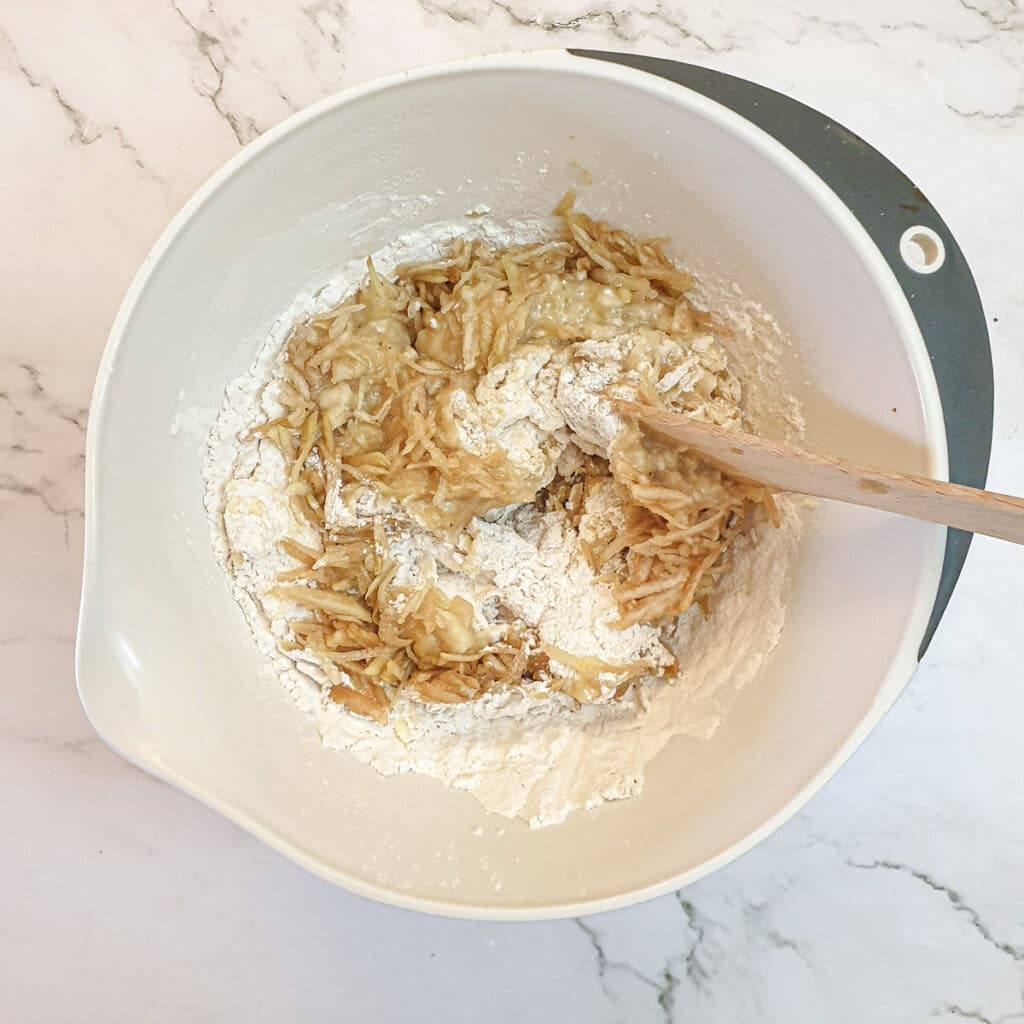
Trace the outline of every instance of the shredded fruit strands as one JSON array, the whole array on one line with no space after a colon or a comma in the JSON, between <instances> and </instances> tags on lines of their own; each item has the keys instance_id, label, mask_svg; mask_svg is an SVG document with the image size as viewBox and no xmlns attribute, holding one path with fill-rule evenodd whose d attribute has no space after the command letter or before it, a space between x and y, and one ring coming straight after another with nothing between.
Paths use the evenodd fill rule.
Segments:
<instances>
[{"instance_id":1,"label":"shredded fruit strands","mask_svg":"<svg viewBox=\"0 0 1024 1024\"><path fill-rule=\"evenodd\" d=\"M280 546L298 565L280 576L274 592L305 610L308 617L294 620L289 648L311 651L332 681L331 698L353 712L384 723L397 692L404 690L427 702L458 703L534 678L581 701L597 700L611 681L620 697L652 667L647 661L616 665L539 644L535 632L511 623L498 643L476 632L471 604L427 586L410 593L393 585L394 567L378 554L371 532L334 541L324 525L324 503L330 486L367 486L396 501L433 533L452 540L475 517L497 507L536 500L540 508L561 508L576 527L588 493L601 482L613 484L626 506L627 526L587 552L593 568L613 583L622 627L668 620L698 601L704 608L734 537L750 523L755 505L775 511L767 491L732 479L693 458L660 448L631 428L617 442L610 461L591 457L574 480L555 479L544 491L497 448L482 456L463 449L451 424L441 420L442 398L456 389L472 393L483 374L506 361L524 341L563 348L592 336L587 328L599 295L614 288L628 322L690 337L708 321L684 297L693 280L670 261L657 241L639 240L573 210L575 196L570 191L555 210L564 225L564 239L497 250L482 240L454 239L442 259L400 267L392 281L382 277L368 260L366 282L340 305L296 327L288 339L279 396L286 413L254 430L281 449L289 463L288 494L295 510L322 532L323 553L286 540ZM682 390L650 380L642 383L636 400L676 409ZM570 679L551 672L552 660L574 672ZM712 396L714 379L703 390Z\"/></svg>"},{"instance_id":2,"label":"shredded fruit strands","mask_svg":"<svg viewBox=\"0 0 1024 1024\"><path fill-rule=\"evenodd\" d=\"M767 488L729 477L695 457L647 437L632 422L617 440L611 462L613 478L631 503L629 523L611 545L594 558L598 568L612 557L625 551L614 591L621 611L619 627L678 616L698 597L702 584L714 585L707 572L719 561L739 532L749 525L756 506L764 505L774 520L775 507Z\"/></svg>"}]
</instances>

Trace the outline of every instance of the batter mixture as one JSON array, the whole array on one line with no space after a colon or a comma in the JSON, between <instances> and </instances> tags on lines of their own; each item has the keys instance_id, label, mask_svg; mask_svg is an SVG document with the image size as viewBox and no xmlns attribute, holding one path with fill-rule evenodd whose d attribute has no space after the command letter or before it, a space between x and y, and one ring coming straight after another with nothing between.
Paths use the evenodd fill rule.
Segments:
<instances>
[{"instance_id":1,"label":"batter mixture","mask_svg":"<svg viewBox=\"0 0 1024 1024\"><path fill-rule=\"evenodd\" d=\"M737 689L756 674L782 629L782 585L799 524L788 502L651 441L616 414L609 399L619 397L688 413L728 427L745 425L742 384L733 373L725 344L731 328L690 299L694 283L653 241L639 240L574 211L571 195L558 207L559 235L512 244L457 236L416 262L389 269L386 254L370 261L362 284L345 295L341 284L283 321L249 375L232 385L213 437L206 480L214 541L255 636L295 698L316 716L324 741L387 773L415 770L470 791L490 810L541 825L559 822L571 811L640 792L645 765L674 734L710 735Z\"/></svg>"}]
</instances>

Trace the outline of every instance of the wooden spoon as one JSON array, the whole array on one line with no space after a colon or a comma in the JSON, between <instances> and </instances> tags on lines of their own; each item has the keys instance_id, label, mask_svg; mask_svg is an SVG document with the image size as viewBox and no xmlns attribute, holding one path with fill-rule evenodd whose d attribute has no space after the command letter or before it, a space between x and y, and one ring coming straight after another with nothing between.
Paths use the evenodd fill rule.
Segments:
<instances>
[{"instance_id":1,"label":"wooden spoon","mask_svg":"<svg viewBox=\"0 0 1024 1024\"><path fill-rule=\"evenodd\" d=\"M617 399L613 404L623 414L635 417L643 429L680 448L692 451L729 474L779 490L789 491L878 509L1024 544L1024 499L937 480L857 464L846 460L806 451L789 444L765 440L750 434L726 429L685 415L661 411Z\"/></svg>"}]
</instances>

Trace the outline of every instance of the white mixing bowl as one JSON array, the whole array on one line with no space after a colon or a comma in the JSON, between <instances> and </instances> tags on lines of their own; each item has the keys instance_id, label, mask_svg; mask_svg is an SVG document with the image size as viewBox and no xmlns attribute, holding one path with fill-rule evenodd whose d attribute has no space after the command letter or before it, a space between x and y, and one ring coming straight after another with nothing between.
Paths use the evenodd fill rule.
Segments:
<instances>
[{"instance_id":1,"label":"white mixing bowl","mask_svg":"<svg viewBox=\"0 0 1024 1024\"><path fill-rule=\"evenodd\" d=\"M188 203L149 256L121 308L100 368L88 438L87 549L77 665L82 702L100 735L126 757L202 800L313 872L356 892L400 905L450 914L511 919L566 915L615 907L679 887L726 863L778 827L818 790L874 726L910 678L937 588L945 531L873 512L824 504L810 519L797 564L784 637L765 672L743 691L721 731L709 742L677 740L653 763L643 796L572 816L561 826L538 830L486 815L472 797L414 776L383 778L343 754L322 750L314 726L261 671L261 660L211 550L203 500L204 439L229 381L246 371L274 321L297 294L328 282L339 265L418 227L486 203L498 218L547 213L571 179L571 158L594 174L584 207L629 229L668 236L686 259L741 287L775 314L794 340L793 384L804 404L810 444L845 456L942 477L946 472L945 434L936 387L918 327L893 274L857 220L809 168L752 124L702 96L642 72L558 52L479 59L402 75L343 93L298 114L241 152ZM197 429L171 429L189 408Z\"/></svg>"}]
</instances>

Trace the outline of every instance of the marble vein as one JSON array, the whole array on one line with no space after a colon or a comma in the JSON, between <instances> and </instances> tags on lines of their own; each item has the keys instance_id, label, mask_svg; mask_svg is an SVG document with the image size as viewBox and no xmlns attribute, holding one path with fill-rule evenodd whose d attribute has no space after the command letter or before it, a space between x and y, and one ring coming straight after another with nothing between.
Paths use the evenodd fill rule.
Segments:
<instances>
[{"instance_id":1,"label":"marble vein","mask_svg":"<svg viewBox=\"0 0 1024 1024\"><path fill-rule=\"evenodd\" d=\"M820 15L802 13L796 16L799 24L796 33L779 33L780 38L794 46L804 42L806 34L816 30L845 42L863 45L882 51L891 50L891 37L896 34L909 33L919 34L924 42L949 46L961 51L983 48L989 57L1016 66L1019 56L1016 41L1003 48L993 47L993 41L1000 29L987 21L985 27L978 26L978 31L968 33L954 30L937 22L930 22L909 18L898 20L884 20L868 25L845 19L826 18Z\"/></svg>"},{"instance_id":2,"label":"marble vein","mask_svg":"<svg viewBox=\"0 0 1024 1024\"><path fill-rule=\"evenodd\" d=\"M302 15L309 20L322 38L327 41L335 52L340 54L344 51L346 36L350 22L347 4L334 0L318 0L302 8Z\"/></svg>"},{"instance_id":3,"label":"marble vein","mask_svg":"<svg viewBox=\"0 0 1024 1024\"><path fill-rule=\"evenodd\" d=\"M603 990L608 998L613 1002L618 1002L617 996L608 984L608 973L614 971L621 971L627 973L644 985L656 990L659 994L659 1002L661 998L661 990L656 982L629 963L610 959L605 952L598 931L583 919L575 918L575 923L579 929L587 937L594 952L598 976Z\"/></svg>"},{"instance_id":4,"label":"marble vein","mask_svg":"<svg viewBox=\"0 0 1024 1024\"><path fill-rule=\"evenodd\" d=\"M441 3L434 0L416 0L427 14L439 14L453 22L481 27L495 10L503 14L507 22L516 28L533 29L552 34L566 33L571 34L586 29L602 31L613 39L632 44L650 36L665 42L693 42L708 53L725 52L732 48L731 44L716 46L706 37L688 27L681 19L672 16L660 2L648 10L614 9L607 7L590 9L574 15L558 16L539 11L532 13L506 0L488 0L487 6L480 9L468 8L459 3ZM658 32L659 27L667 31Z\"/></svg>"},{"instance_id":5,"label":"marble vein","mask_svg":"<svg viewBox=\"0 0 1024 1024\"><path fill-rule=\"evenodd\" d=\"M997 0L989 6L977 5L968 0L958 0L959 5L965 10L980 17L996 31L1001 32L1015 32L1024 27L1024 14L1017 0Z\"/></svg>"},{"instance_id":6,"label":"marble vein","mask_svg":"<svg viewBox=\"0 0 1024 1024\"><path fill-rule=\"evenodd\" d=\"M31 396L42 401L50 412L58 418L72 425L79 431L84 433L87 425L88 413L88 407L72 407L54 398L42 383L42 375L38 368L27 362L18 362L17 367L23 371L28 378L31 388ZM8 395L4 392L3 397L10 400Z\"/></svg>"},{"instance_id":7,"label":"marble vein","mask_svg":"<svg viewBox=\"0 0 1024 1024\"><path fill-rule=\"evenodd\" d=\"M878 860L867 862L860 862L847 857L846 862L850 867L860 870L881 870L898 872L916 880L945 898L957 913L966 918L971 925L984 941L1024 967L1024 948L1015 946L997 939L983 921L977 911L968 905L956 890L938 881L927 874L903 864L888 860Z\"/></svg>"},{"instance_id":8,"label":"marble vein","mask_svg":"<svg viewBox=\"0 0 1024 1024\"><path fill-rule=\"evenodd\" d=\"M31 71L21 59L11 37L0 29L0 37L12 55L14 64L24 81L33 89L41 89L53 99L73 129L70 138L76 144L87 147L107 136L112 137L120 148L130 157L135 166L157 180L163 179L143 161L137 148L125 135L117 123L104 125L95 123L86 113L70 102L55 82L51 79Z\"/></svg>"},{"instance_id":9,"label":"marble vein","mask_svg":"<svg viewBox=\"0 0 1024 1024\"><path fill-rule=\"evenodd\" d=\"M940 1017L953 1017L959 1019L982 1022L980 1024L1009 1024L1014 1021L1024 1021L1024 1013L1010 1013L1001 1015L997 1017L990 1017L975 1009L968 1009L957 1004L945 1004L934 1011L931 1016L935 1018Z\"/></svg>"},{"instance_id":10,"label":"marble vein","mask_svg":"<svg viewBox=\"0 0 1024 1024\"><path fill-rule=\"evenodd\" d=\"M76 738L55 737L50 735L18 736L8 734L2 737L2 742L7 745L20 745L38 749L70 754L83 759L103 749L103 743L98 736L92 735Z\"/></svg>"},{"instance_id":11,"label":"marble vein","mask_svg":"<svg viewBox=\"0 0 1024 1024\"><path fill-rule=\"evenodd\" d=\"M761 901L749 901L742 908L742 917L751 932L764 939L772 948L794 954L811 972L815 971L815 966L801 946L793 939L781 933L771 922L771 908L769 903Z\"/></svg>"},{"instance_id":12,"label":"marble vein","mask_svg":"<svg viewBox=\"0 0 1024 1024\"><path fill-rule=\"evenodd\" d=\"M1024 114L1024 100L1017 101L1009 109L1001 111L989 111L981 109L963 109L943 98L942 103L947 110L961 118L978 120L1002 125L1014 122Z\"/></svg>"},{"instance_id":13,"label":"marble vein","mask_svg":"<svg viewBox=\"0 0 1024 1024\"><path fill-rule=\"evenodd\" d=\"M626 41L628 37L624 27L623 19L615 12L609 9L588 11L569 18L560 19L556 17L542 14L530 15L520 13L509 3L492 0L493 8L504 13L513 26L528 28L538 28L543 32L555 33L564 31L571 32L586 26L596 26L606 28L611 36Z\"/></svg>"},{"instance_id":14,"label":"marble vein","mask_svg":"<svg viewBox=\"0 0 1024 1024\"><path fill-rule=\"evenodd\" d=\"M38 500L49 515L60 519L65 548L70 549L71 521L83 518L84 512L79 498L79 483L84 466L84 439L88 410L58 397L44 384L42 373L32 362L21 360L8 364L10 368L3 374L4 386L0 393L0 407L9 412L7 429L0 432L0 451L11 454L4 464L0 464L0 493L13 497Z\"/></svg>"},{"instance_id":15,"label":"marble vein","mask_svg":"<svg viewBox=\"0 0 1024 1024\"><path fill-rule=\"evenodd\" d=\"M706 934L706 923L692 902L685 898L682 891L676 891L673 895L684 915L688 926L694 937L684 956L685 973L694 989L698 992L703 991L710 976L709 972L702 963L700 957Z\"/></svg>"},{"instance_id":16,"label":"marble vein","mask_svg":"<svg viewBox=\"0 0 1024 1024\"><path fill-rule=\"evenodd\" d=\"M933 1017L952 1016L957 1018L982 1022L982 1024L997 1024L993 1020L974 1010L968 1010L955 1004L951 1004L937 1008L932 1015ZM1006 1018L998 1018L1002 1021Z\"/></svg>"},{"instance_id":17,"label":"marble vein","mask_svg":"<svg viewBox=\"0 0 1024 1024\"><path fill-rule=\"evenodd\" d=\"M707 986L711 973L701 959L710 922L698 911L694 904L680 891L665 899L674 899L682 914L678 936L655 969L643 969L625 959L612 957L607 950L607 942L601 926L602 918L575 919L575 923L587 938L594 952L596 968L602 991L611 1004L620 1005L629 994L618 992L613 984L613 975L625 976L638 982L653 998L652 1008L656 1007L665 1024L672 1024L680 1004L680 995L684 988L694 998L708 994Z\"/></svg>"},{"instance_id":18,"label":"marble vein","mask_svg":"<svg viewBox=\"0 0 1024 1024\"><path fill-rule=\"evenodd\" d=\"M243 146L261 134L252 117L235 114L223 105L222 96L225 84L225 71L229 63L221 40L194 22L184 11L178 3L172 0L171 7L178 17L191 32L196 50L208 70L212 72L212 79L206 78L198 82L193 76L193 85L198 94L208 99L216 112L230 129L239 146ZM212 14L213 8L211 2L206 9Z\"/></svg>"},{"instance_id":19,"label":"marble vein","mask_svg":"<svg viewBox=\"0 0 1024 1024\"><path fill-rule=\"evenodd\" d=\"M64 505L55 500L52 494L52 489L55 485L54 481L44 477L40 479L38 484L28 484L18 480L5 472L0 472L0 491L11 495L37 498L49 513L63 518L72 515L84 515L81 507L74 505Z\"/></svg>"}]
</instances>

